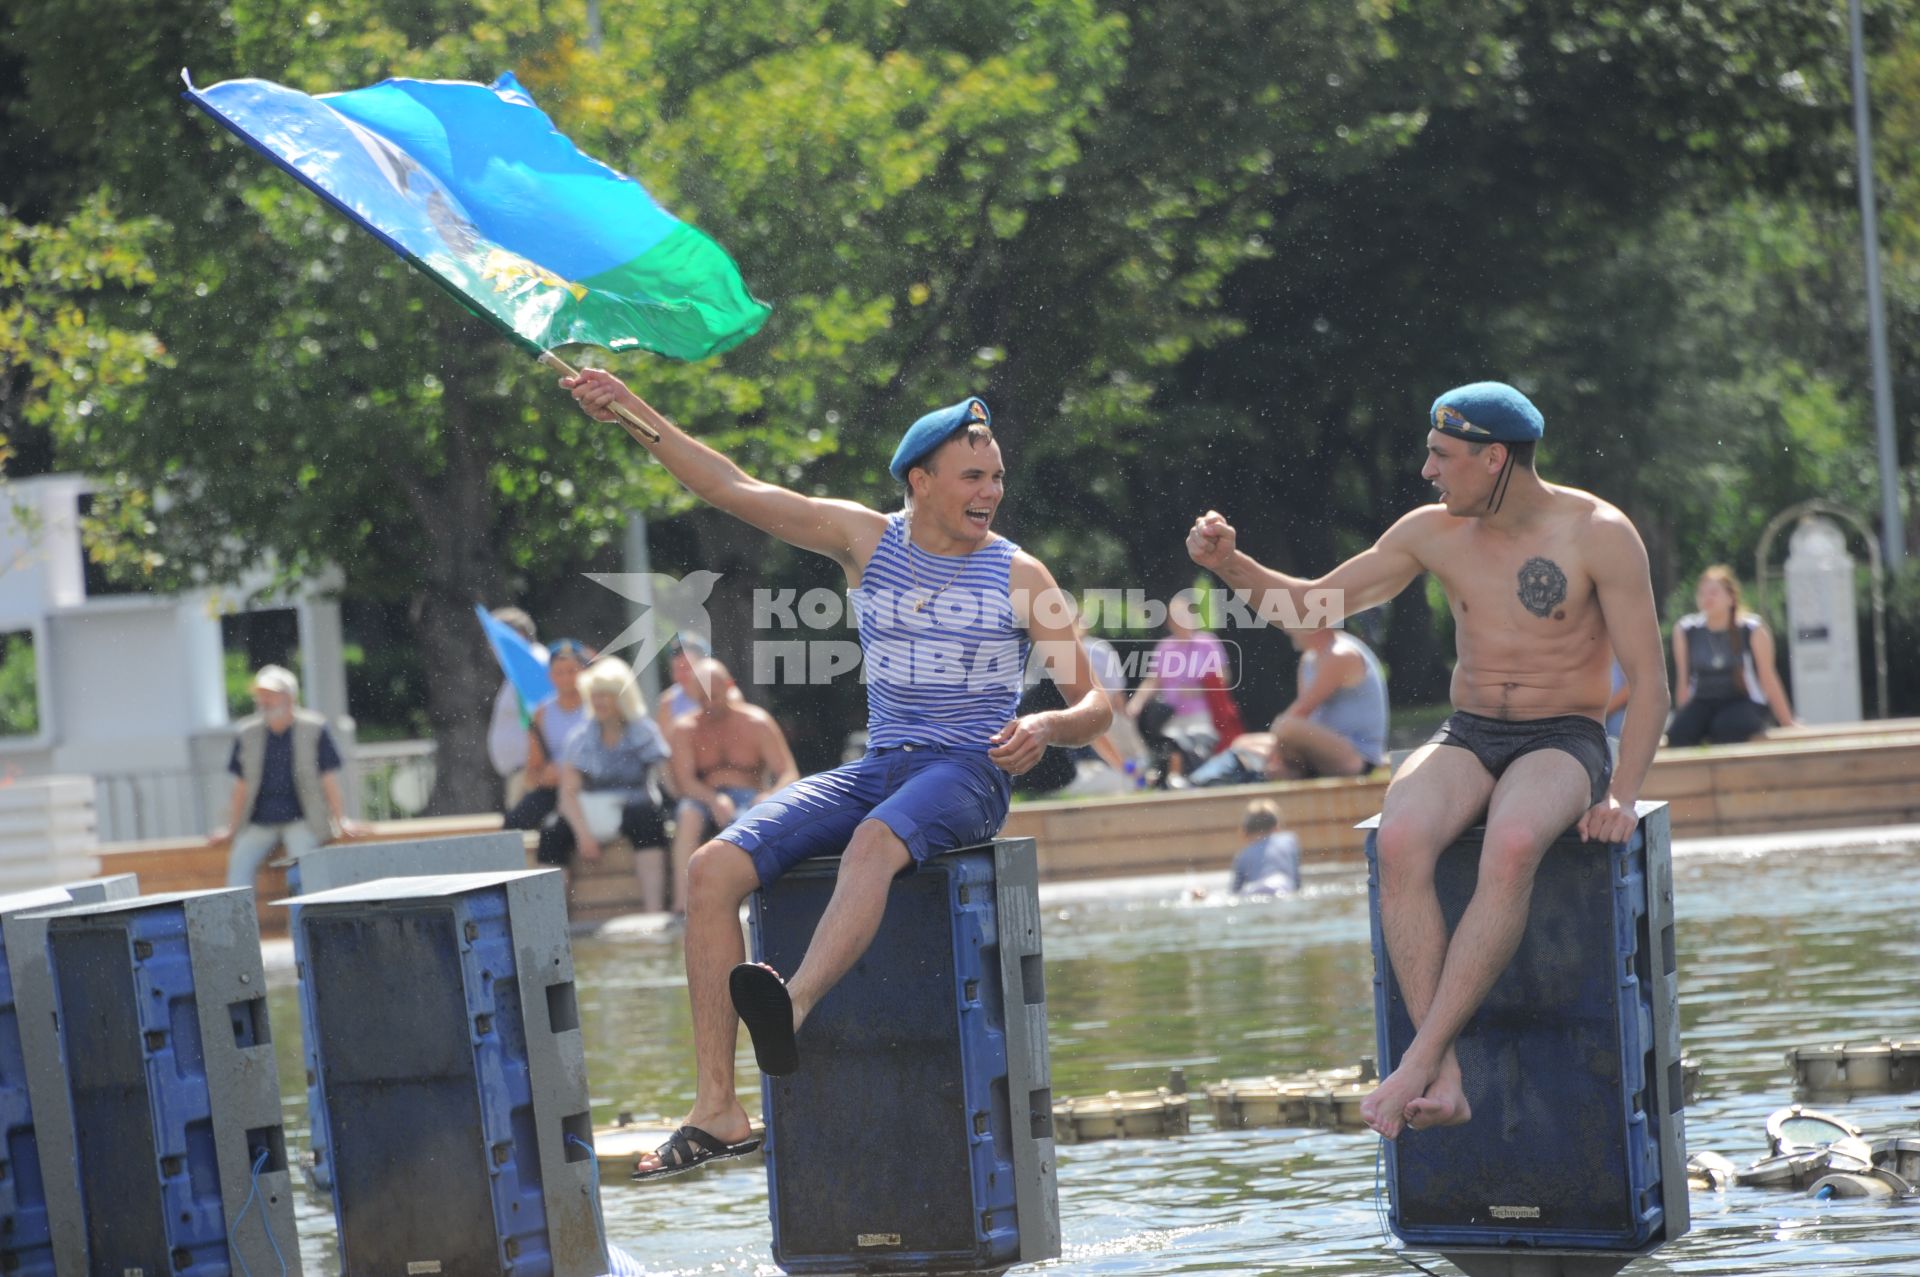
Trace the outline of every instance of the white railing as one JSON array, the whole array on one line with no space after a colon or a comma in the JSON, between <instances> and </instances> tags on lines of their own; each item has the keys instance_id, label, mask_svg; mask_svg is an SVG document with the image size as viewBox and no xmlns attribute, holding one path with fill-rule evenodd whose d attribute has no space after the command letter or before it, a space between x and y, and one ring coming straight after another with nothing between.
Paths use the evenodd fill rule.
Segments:
<instances>
[{"instance_id":1,"label":"white railing","mask_svg":"<svg viewBox=\"0 0 1920 1277\"><path fill-rule=\"evenodd\" d=\"M347 795L350 808L357 806L362 818L368 820L402 819L417 815L425 808L436 778L436 743L430 740L357 743L347 764Z\"/></svg>"},{"instance_id":2,"label":"white railing","mask_svg":"<svg viewBox=\"0 0 1920 1277\"><path fill-rule=\"evenodd\" d=\"M95 772L98 827L102 841L123 842L199 836L226 822L231 781L224 769L214 776L185 771ZM424 809L435 779L435 744L430 739L375 743L355 742L346 747L342 781L348 812L368 821L413 817Z\"/></svg>"}]
</instances>

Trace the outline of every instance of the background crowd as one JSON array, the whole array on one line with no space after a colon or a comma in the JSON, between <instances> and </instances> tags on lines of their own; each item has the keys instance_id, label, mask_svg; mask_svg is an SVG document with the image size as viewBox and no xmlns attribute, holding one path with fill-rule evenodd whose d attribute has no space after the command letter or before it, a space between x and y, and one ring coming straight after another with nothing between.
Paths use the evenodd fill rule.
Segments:
<instances>
[{"instance_id":1,"label":"background crowd","mask_svg":"<svg viewBox=\"0 0 1920 1277\"><path fill-rule=\"evenodd\" d=\"M1485 371L1532 391L1554 424L1544 470L1622 506L1648 539L1657 593L1678 614L1707 563L1751 564L1760 529L1777 510L1815 494L1872 515L1875 492L1846 32L1828 0L1545 0L1295 7L1228 0L934 0L898 5L602 5L595 33L584 1L222 6L100 0L77 25L66 5L27 0L0 34L1 423L15 476L71 468L101 477L88 522L100 565L137 589L271 559L288 572L341 570L361 734L431 735L442 759L432 811L473 811L492 803L482 706L495 686L468 611L473 599L518 599L565 634L617 633L623 603L578 574L621 570L630 516L643 511L656 570L724 574L716 657L747 670L752 589L832 585L830 571L696 510L618 433L583 420L524 359L177 99L175 75L265 77L318 93L400 75L486 80L511 67L569 134L725 244L775 313L760 336L720 359L685 367L635 354L612 360L757 474L880 502L898 423L968 392L988 397L1015 487L1049 499L1014 503L1005 529L1070 581L1131 581L1164 598L1192 579L1179 539L1194 510L1214 506L1250 528L1249 553L1291 571L1338 562L1419 497L1416 421L1433 388ZM1920 31L1914 0L1866 4L1901 481L1911 496L1920 357ZM1444 700L1451 622L1432 592L1407 596L1368 635L1403 706ZM860 709L829 687L768 689L808 770L833 762ZM1285 660L1253 662L1235 693L1247 728L1265 726L1294 698ZM1890 651L1920 649L1920 587L1909 572L1890 595ZM1920 710L1920 667L1894 662L1893 711Z\"/></svg>"}]
</instances>

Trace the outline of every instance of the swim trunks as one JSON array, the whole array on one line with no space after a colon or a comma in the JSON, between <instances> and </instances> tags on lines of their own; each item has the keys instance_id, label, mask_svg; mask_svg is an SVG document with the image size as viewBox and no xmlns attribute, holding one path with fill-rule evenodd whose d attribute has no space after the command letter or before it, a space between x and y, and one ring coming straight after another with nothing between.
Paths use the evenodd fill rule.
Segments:
<instances>
[{"instance_id":1,"label":"swim trunks","mask_svg":"<svg viewBox=\"0 0 1920 1277\"><path fill-rule=\"evenodd\" d=\"M676 819L681 820L698 820L703 831L717 824L707 803L702 800L691 797L681 797L676 808ZM734 805L736 819L750 809L758 791L750 786L717 786L717 792L725 795Z\"/></svg>"},{"instance_id":2,"label":"swim trunks","mask_svg":"<svg viewBox=\"0 0 1920 1277\"><path fill-rule=\"evenodd\" d=\"M1598 721L1577 714L1530 720L1502 720L1456 710L1442 725L1429 742L1467 749L1497 779L1519 757L1549 748L1572 755L1585 769L1590 777L1590 806L1604 800L1610 782L1612 758L1604 728Z\"/></svg>"},{"instance_id":3,"label":"swim trunks","mask_svg":"<svg viewBox=\"0 0 1920 1277\"><path fill-rule=\"evenodd\" d=\"M1005 819L1011 796L1010 777L980 750L915 744L873 749L856 761L794 782L742 814L720 837L750 854L763 886L805 858L842 853L862 820L880 820L905 844L915 862L992 839Z\"/></svg>"}]
</instances>

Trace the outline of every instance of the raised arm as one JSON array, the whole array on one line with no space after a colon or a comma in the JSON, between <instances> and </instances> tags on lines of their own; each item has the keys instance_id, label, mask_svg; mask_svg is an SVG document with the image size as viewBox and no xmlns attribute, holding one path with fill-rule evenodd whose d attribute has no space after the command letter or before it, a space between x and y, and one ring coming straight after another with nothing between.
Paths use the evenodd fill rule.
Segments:
<instances>
[{"instance_id":1,"label":"raised arm","mask_svg":"<svg viewBox=\"0 0 1920 1277\"><path fill-rule=\"evenodd\" d=\"M790 544L832 558L850 572L857 572L871 555L885 527L885 516L856 503L808 496L750 477L728 458L685 433L608 372L590 368L560 380L588 415L599 421L617 421L612 405L621 403L657 431L660 440L642 445L696 497Z\"/></svg>"},{"instance_id":2,"label":"raised arm","mask_svg":"<svg viewBox=\"0 0 1920 1277\"><path fill-rule=\"evenodd\" d=\"M1610 644L1626 681L1628 697L1616 765L1607 796L1583 816L1577 826L1583 838L1610 844L1629 838L1636 822L1635 804L1665 726L1671 698L1645 548L1636 530L1623 514L1609 509L1595 513L1585 551Z\"/></svg>"},{"instance_id":3,"label":"raised arm","mask_svg":"<svg viewBox=\"0 0 1920 1277\"><path fill-rule=\"evenodd\" d=\"M1422 508L1402 517L1372 547L1311 582L1269 569L1236 548L1236 531L1219 512L1209 511L1196 521L1186 543L1190 555L1196 563L1214 572L1266 622L1299 629L1327 627L1397 596L1425 568L1417 552L1421 526L1446 515L1434 508Z\"/></svg>"},{"instance_id":4,"label":"raised arm","mask_svg":"<svg viewBox=\"0 0 1920 1277\"><path fill-rule=\"evenodd\" d=\"M1009 774L1020 775L1037 764L1048 746L1076 747L1090 743L1111 727L1112 714L1105 691L1095 678L1085 650L1075 633L1076 604L1059 588L1045 565L1023 551L1015 555L1009 575L1017 622L1026 629L1041 659L1041 669L1057 683L1068 708L1030 714L1009 723L994 737L988 757Z\"/></svg>"}]
</instances>

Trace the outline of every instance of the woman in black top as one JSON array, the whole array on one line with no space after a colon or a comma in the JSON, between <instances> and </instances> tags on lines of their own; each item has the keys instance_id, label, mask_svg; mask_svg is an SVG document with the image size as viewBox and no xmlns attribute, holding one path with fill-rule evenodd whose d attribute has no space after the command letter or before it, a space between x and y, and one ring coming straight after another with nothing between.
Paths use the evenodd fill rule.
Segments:
<instances>
[{"instance_id":1,"label":"woman in black top","mask_svg":"<svg viewBox=\"0 0 1920 1277\"><path fill-rule=\"evenodd\" d=\"M1700 611L1682 618L1672 632L1678 710L1667 732L1667 744L1677 746L1708 742L1722 744L1746 741L1765 731L1764 707L1770 706L1780 726L1798 726L1775 667L1775 650L1771 635L1758 616L1741 608L1739 583L1728 566L1716 565L1703 572L1695 592Z\"/></svg>"}]
</instances>

